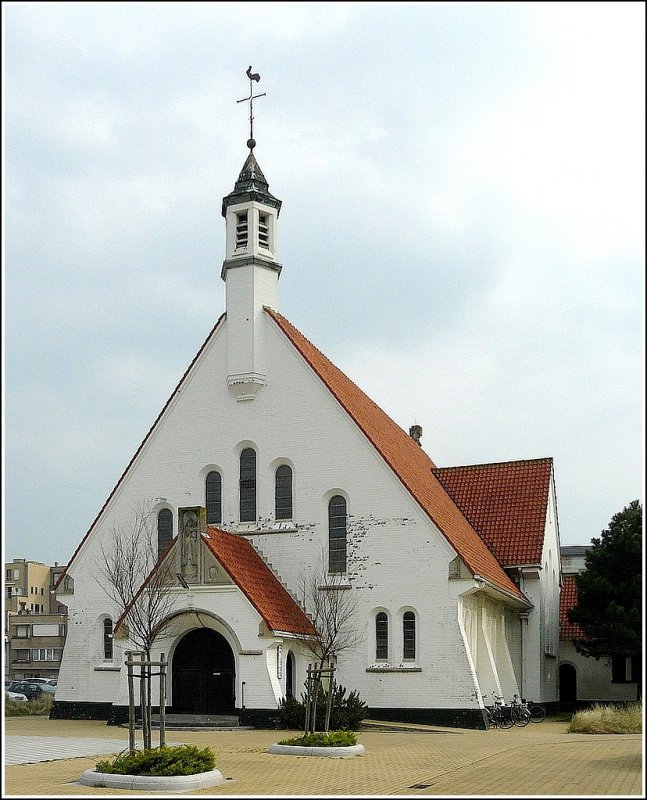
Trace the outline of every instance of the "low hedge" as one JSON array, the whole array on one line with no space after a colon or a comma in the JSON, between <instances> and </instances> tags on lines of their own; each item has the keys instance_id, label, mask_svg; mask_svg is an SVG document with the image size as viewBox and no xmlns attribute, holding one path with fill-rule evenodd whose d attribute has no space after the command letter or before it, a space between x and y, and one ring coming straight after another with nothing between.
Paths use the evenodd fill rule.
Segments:
<instances>
[{"instance_id":1,"label":"low hedge","mask_svg":"<svg viewBox=\"0 0 647 800\"><path fill-rule=\"evenodd\" d=\"M339 747L352 746L357 744L357 736L351 731L340 730L327 733L319 732L308 734L278 742L281 745L292 745L310 747Z\"/></svg>"},{"instance_id":2,"label":"low hedge","mask_svg":"<svg viewBox=\"0 0 647 800\"><path fill-rule=\"evenodd\" d=\"M5 717L27 716L32 715L45 716L49 716L54 700L54 695L43 693L39 697L26 701L14 700L5 698L5 708L4 706Z\"/></svg>"},{"instance_id":3,"label":"low hedge","mask_svg":"<svg viewBox=\"0 0 647 800\"><path fill-rule=\"evenodd\" d=\"M98 761L94 770L101 773L149 776L179 776L192 775L210 771L215 768L215 756L212 750L208 747L201 749L191 745L179 745L179 746L137 750L132 753L121 754L112 761Z\"/></svg>"}]
</instances>

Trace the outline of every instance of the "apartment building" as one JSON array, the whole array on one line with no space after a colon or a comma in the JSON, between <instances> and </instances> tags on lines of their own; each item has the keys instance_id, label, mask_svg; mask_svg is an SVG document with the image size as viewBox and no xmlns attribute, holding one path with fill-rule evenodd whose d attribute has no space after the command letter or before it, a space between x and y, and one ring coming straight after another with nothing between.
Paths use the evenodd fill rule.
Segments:
<instances>
[{"instance_id":1,"label":"apartment building","mask_svg":"<svg viewBox=\"0 0 647 800\"><path fill-rule=\"evenodd\" d=\"M5 680L14 680L38 676L57 679L67 630L67 607L58 601L52 591L64 570L57 562L54 567L37 562L20 559L5 563L4 581L5 665Z\"/></svg>"}]
</instances>

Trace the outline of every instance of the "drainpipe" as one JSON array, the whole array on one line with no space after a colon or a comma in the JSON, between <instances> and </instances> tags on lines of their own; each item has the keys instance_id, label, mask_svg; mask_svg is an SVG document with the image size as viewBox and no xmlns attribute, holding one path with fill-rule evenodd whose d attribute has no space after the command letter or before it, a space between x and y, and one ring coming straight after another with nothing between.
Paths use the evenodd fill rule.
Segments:
<instances>
[{"instance_id":1,"label":"drainpipe","mask_svg":"<svg viewBox=\"0 0 647 800\"><path fill-rule=\"evenodd\" d=\"M529 612L525 611L519 613L520 625L520 639L521 661L521 678L519 690L521 698L525 700L525 688L527 684L527 660L526 653L527 649L526 644L527 637Z\"/></svg>"}]
</instances>

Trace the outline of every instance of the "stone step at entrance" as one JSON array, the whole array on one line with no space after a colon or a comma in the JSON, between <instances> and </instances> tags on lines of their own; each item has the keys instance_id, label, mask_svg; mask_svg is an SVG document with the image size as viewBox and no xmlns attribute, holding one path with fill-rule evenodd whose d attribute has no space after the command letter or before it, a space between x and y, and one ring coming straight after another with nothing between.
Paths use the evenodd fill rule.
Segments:
<instances>
[{"instance_id":1,"label":"stone step at entrance","mask_svg":"<svg viewBox=\"0 0 647 800\"><path fill-rule=\"evenodd\" d=\"M249 729L240 726L239 717L234 715L212 714L181 714L167 713L165 716L165 725L166 729L184 730L207 729L235 729L240 730ZM152 714L152 728L159 728L159 714ZM138 722L138 727L142 727Z\"/></svg>"}]
</instances>

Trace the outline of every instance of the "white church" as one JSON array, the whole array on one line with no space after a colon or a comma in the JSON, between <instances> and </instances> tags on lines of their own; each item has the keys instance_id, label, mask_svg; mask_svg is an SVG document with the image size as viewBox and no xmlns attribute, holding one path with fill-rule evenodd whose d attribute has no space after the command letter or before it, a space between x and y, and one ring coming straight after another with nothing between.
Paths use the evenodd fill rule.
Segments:
<instances>
[{"instance_id":1,"label":"white church","mask_svg":"<svg viewBox=\"0 0 647 800\"><path fill-rule=\"evenodd\" d=\"M153 513L163 559L173 559L172 626L162 628L151 656L168 658L167 713L235 714L243 725L274 726L281 698L301 695L312 655L303 642L313 628L299 588L309 575L320 581L319 592L352 592L360 644L337 655L337 681L365 701L373 718L484 728L483 707L495 692L510 700L514 694L549 705L558 701L560 549L552 458L439 468L421 446L418 425L405 432L278 311L277 290L282 268L277 248L281 201L274 197L254 155L255 140L248 139L249 152L232 191L222 201L227 243L221 276L226 288L226 307L159 414L75 552L57 589L57 598L69 608L69 623L52 718L100 718L114 724L128 719L128 691L124 652L134 649L119 609L96 584L96 566L116 527L127 526L137 504L145 502Z\"/></svg>"}]
</instances>

